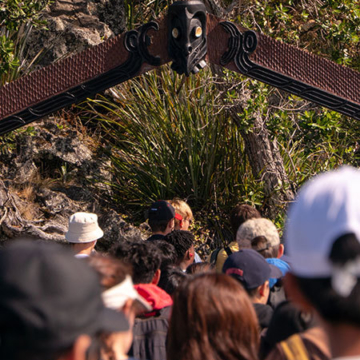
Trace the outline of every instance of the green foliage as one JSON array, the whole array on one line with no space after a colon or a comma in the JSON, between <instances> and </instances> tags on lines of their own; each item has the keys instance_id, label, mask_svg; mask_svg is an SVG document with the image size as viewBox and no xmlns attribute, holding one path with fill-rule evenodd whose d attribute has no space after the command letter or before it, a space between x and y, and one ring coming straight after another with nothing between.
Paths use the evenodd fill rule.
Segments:
<instances>
[{"instance_id":1,"label":"green foliage","mask_svg":"<svg viewBox=\"0 0 360 360\"><path fill-rule=\"evenodd\" d=\"M90 102L96 120L101 122L106 133L107 145L111 144L111 157L117 180L116 186L119 198L133 204L147 204L151 201L179 196L189 198L193 205L202 206L210 202L225 205L240 193L249 198L245 201L255 202L249 176L242 179L243 175L248 173L244 156L242 142L235 125L218 104L218 90L211 84L209 72L205 72L200 76L183 79L165 67L157 72L143 76L133 82L124 84L116 90L117 101L112 102L103 97Z\"/></svg>"},{"instance_id":2,"label":"green foliage","mask_svg":"<svg viewBox=\"0 0 360 360\"><path fill-rule=\"evenodd\" d=\"M48 5L49 1L45 0L39 0L35 1L31 0L21 0L23 1L15 0L4 0L0 5L0 25L5 27L8 31L18 31L21 26L25 23L31 21L34 26L40 26L44 25L44 22L40 20L40 12Z\"/></svg>"},{"instance_id":3,"label":"green foliage","mask_svg":"<svg viewBox=\"0 0 360 360\"><path fill-rule=\"evenodd\" d=\"M266 34L281 41L286 42L305 49L313 53L324 56L335 62L360 70L359 36L360 32L360 9L358 1L348 0L330 0L322 1L312 0L308 1L292 0L277 0L263 1L257 0L251 7L249 3L245 5L244 10L238 20L242 24L257 31L261 30Z\"/></svg>"},{"instance_id":4,"label":"green foliage","mask_svg":"<svg viewBox=\"0 0 360 360\"><path fill-rule=\"evenodd\" d=\"M125 9L127 26L130 29L140 26L145 22L147 22L157 18L162 12L166 11L167 7L173 2L169 0L143 0L139 2L131 0L124 0Z\"/></svg>"},{"instance_id":5,"label":"green foliage","mask_svg":"<svg viewBox=\"0 0 360 360\"><path fill-rule=\"evenodd\" d=\"M300 186L305 180L319 172L335 168L341 165L347 164L360 167L360 155L358 142L360 131L360 125L358 121L347 118L333 111L325 109L320 110L314 109L307 110L302 113L286 110L282 111L278 111L274 114L269 123L269 127L273 134L275 134L280 145L283 158L288 175L292 180L296 187Z\"/></svg>"},{"instance_id":6,"label":"green foliage","mask_svg":"<svg viewBox=\"0 0 360 360\"><path fill-rule=\"evenodd\" d=\"M190 203L199 209L205 205L214 222L219 214L223 215L237 202L244 202L257 206L260 210L265 202L263 182L254 179L251 170L238 129L246 133L253 131L254 118L260 117L265 120L271 139L279 148L292 188L296 189L305 181L316 173L334 168L342 164L360 165L359 126L357 121L325 109L256 81L250 80L241 75L225 70L224 77L231 85L221 95L214 84L210 74L204 71L181 82L180 78L165 69L142 77L134 82L123 85L116 90L118 100L114 103L102 97L91 103L92 111L101 122L106 135L106 146L111 149L112 169L117 175L116 189L119 201L146 206L151 200L176 196L190 199ZM265 33L276 39L298 46L343 65L360 69L358 36L360 28L359 8L353 1L309 1L281 0L259 1L244 3L239 21L242 25ZM131 27L155 17L160 9L166 11L168 1L158 1L154 7L128 2L128 21ZM239 122L235 127L229 108L240 103L242 111L237 114ZM280 228L284 222L284 208L274 220Z\"/></svg>"},{"instance_id":7,"label":"green foliage","mask_svg":"<svg viewBox=\"0 0 360 360\"><path fill-rule=\"evenodd\" d=\"M33 27L44 27L45 23L41 18L41 12L50 2L50 0L5 0L0 3L0 86L15 79L21 75L29 71L35 59L27 63L25 47L28 37Z\"/></svg>"},{"instance_id":8,"label":"green foliage","mask_svg":"<svg viewBox=\"0 0 360 360\"><path fill-rule=\"evenodd\" d=\"M198 231L210 216L214 224L222 223L224 213L236 202L245 202L261 208L264 202L264 189L262 181L253 177L239 129L245 133L254 131L253 124L256 117L264 118L272 141L280 150L292 187L296 189L312 175L345 164L360 166L360 128L358 122L275 89L226 70L223 76L230 85L220 94L208 70L186 79L173 74L167 67L112 89L117 101L101 96L84 106L85 116L101 123L105 149L112 163L112 168L117 180L113 185L118 203L146 206L153 200L178 196L189 199L192 206L201 210L201 224L196 224ZM357 1L347 0L268 0L242 1L237 21L244 26L360 71L360 9ZM8 0L0 3L0 76L2 85L28 70L24 66L26 37L33 26L44 26L38 13L49 2L45 0ZM166 0L153 0L135 1L125 0L128 27L133 28L159 16L174 1ZM240 103L242 110L236 115L239 123L235 125L229 108ZM284 220L284 212L280 212L275 221L280 228ZM70 169L60 168L63 179L67 178ZM232 0L223 0L229 6ZM0 152L7 149L0 146Z\"/></svg>"},{"instance_id":9,"label":"green foliage","mask_svg":"<svg viewBox=\"0 0 360 360\"><path fill-rule=\"evenodd\" d=\"M2 135L0 145L0 157L3 156L10 157L13 152L14 154L17 150L17 138L24 136L31 136L35 135L34 127L33 126L29 126L26 128L22 128L4 135Z\"/></svg>"},{"instance_id":10,"label":"green foliage","mask_svg":"<svg viewBox=\"0 0 360 360\"><path fill-rule=\"evenodd\" d=\"M359 122L324 108L320 108L306 101L279 91L261 83L251 81L246 86L252 94L242 116L243 123L251 124L251 116L255 113L260 113L266 121L269 130L273 139L279 146L287 173L295 188L299 187L305 180L316 173L334 168L342 164L349 164L360 167L360 157L358 141L360 134ZM359 35L360 31L360 9L358 3L350 0L320 1L311 0L306 2L297 0L265 1L257 0L252 7L245 6L240 21L244 25L257 31L261 31L270 36L280 41L287 42L338 63L360 71Z\"/></svg>"}]
</instances>

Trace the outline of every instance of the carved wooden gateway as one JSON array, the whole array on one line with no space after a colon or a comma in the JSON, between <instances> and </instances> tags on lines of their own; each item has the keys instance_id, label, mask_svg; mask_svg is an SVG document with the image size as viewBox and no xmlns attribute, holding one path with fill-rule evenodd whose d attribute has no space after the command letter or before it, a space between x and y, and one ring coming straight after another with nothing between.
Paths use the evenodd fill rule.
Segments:
<instances>
[{"instance_id":1,"label":"carved wooden gateway","mask_svg":"<svg viewBox=\"0 0 360 360\"><path fill-rule=\"evenodd\" d=\"M172 61L172 69L180 74L190 75L199 71L208 63L217 64L286 91L343 114L360 120L360 73L281 42L208 14L202 1L198 0L177 1L169 7L168 14L158 21L149 23L71 57L65 59L4 86L0 90L0 134L6 133L47 115L66 106L83 100L99 92Z\"/></svg>"}]
</instances>

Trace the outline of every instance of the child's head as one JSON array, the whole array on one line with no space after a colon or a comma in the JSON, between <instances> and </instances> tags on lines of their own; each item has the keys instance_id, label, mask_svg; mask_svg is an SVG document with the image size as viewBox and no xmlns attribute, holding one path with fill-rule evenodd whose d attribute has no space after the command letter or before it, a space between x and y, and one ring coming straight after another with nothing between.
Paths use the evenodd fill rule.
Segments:
<instances>
[{"instance_id":1,"label":"child's head","mask_svg":"<svg viewBox=\"0 0 360 360\"><path fill-rule=\"evenodd\" d=\"M190 225L192 222L193 218L193 214L191 209L187 203L180 199L176 198L168 202L174 207L176 214L181 216L175 216L175 230L188 230Z\"/></svg>"},{"instance_id":2,"label":"child's head","mask_svg":"<svg viewBox=\"0 0 360 360\"><path fill-rule=\"evenodd\" d=\"M175 247L176 255L177 253L177 258L175 264L179 266L184 270L191 264L193 263L194 259L195 252L194 247L194 236L191 232L187 231L180 230L176 230L166 235L164 240L171 244Z\"/></svg>"}]
</instances>

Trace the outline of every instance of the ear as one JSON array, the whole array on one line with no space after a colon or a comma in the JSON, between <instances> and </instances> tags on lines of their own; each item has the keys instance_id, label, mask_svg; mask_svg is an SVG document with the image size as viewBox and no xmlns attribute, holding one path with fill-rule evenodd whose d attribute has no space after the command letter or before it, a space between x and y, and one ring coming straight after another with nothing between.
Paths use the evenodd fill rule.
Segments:
<instances>
[{"instance_id":1,"label":"ear","mask_svg":"<svg viewBox=\"0 0 360 360\"><path fill-rule=\"evenodd\" d=\"M155 273L151 282L151 284L157 285L159 282L161 274L161 270L159 269L157 269Z\"/></svg>"},{"instance_id":2,"label":"ear","mask_svg":"<svg viewBox=\"0 0 360 360\"><path fill-rule=\"evenodd\" d=\"M168 227L171 231L174 230L175 226L175 220L174 218L172 219L168 222Z\"/></svg>"},{"instance_id":3,"label":"ear","mask_svg":"<svg viewBox=\"0 0 360 360\"><path fill-rule=\"evenodd\" d=\"M290 300L295 304L302 310L309 312L314 310L313 306L311 304L308 300L304 295L299 287L296 277L290 273L287 273L284 278L284 286L287 297Z\"/></svg>"},{"instance_id":4,"label":"ear","mask_svg":"<svg viewBox=\"0 0 360 360\"><path fill-rule=\"evenodd\" d=\"M269 290L269 281L265 281L263 284L258 287L258 291L259 295L263 296L262 297L267 295Z\"/></svg>"},{"instance_id":5,"label":"ear","mask_svg":"<svg viewBox=\"0 0 360 360\"><path fill-rule=\"evenodd\" d=\"M134 300L130 298L126 300L122 308L123 309L119 309L126 315L124 316L129 317L130 313L132 309Z\"/></svg>"},{"instance_id":6,"label":"ear","mask_svg":"<svg viewBox=\"0 0 360 360\"><path fill-rule=\"evenodd\" d=\"M185 262L186 261L194 259L194 251L193 253L192 248L190 248L190 249L186 251L184 258Z\"/></svg>"},{"instance_id":7,"label":"ear","mask_svg":"<svg viewBox=\"0 0 360 360\"><path fill-rule=\"evenodd\" d=\"M75 341L71 349L68 354L63 357L60 358L60 360L88 360L87 357L86 353L91 344L91 338L87 335L80 335Z\"/></svg>"},{"instance_id":8,"label":"ear","mask_svg":"<svg viewBox=\"0 0 360 360\"><path fill-rule=\"evenodd\" d=\"M284 252L284 246L285 245L281 244L279 246L278 254L277 258L281 258L283 256Z\"/></svg>"}]
</instances>

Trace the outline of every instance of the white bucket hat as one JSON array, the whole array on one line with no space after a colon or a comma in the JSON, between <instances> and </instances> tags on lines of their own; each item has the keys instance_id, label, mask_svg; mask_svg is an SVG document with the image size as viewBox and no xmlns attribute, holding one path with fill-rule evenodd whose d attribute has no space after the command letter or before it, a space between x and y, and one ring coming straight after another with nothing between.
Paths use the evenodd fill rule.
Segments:
<instances>
[{"instance_id":1,"label":"white bucket hat","mask_svg":"<svg viewBox=\"0 0 360 360\"><path fill-rule=\"evenodd\" d=\"M74 214L70 216L68 232L64 235L67 241L73 243L86 243L94 241L104 236L104 234L98 224L98 218L96 214L88 213L83 213L79 212Z\"/></svg>"}]
</instances>

